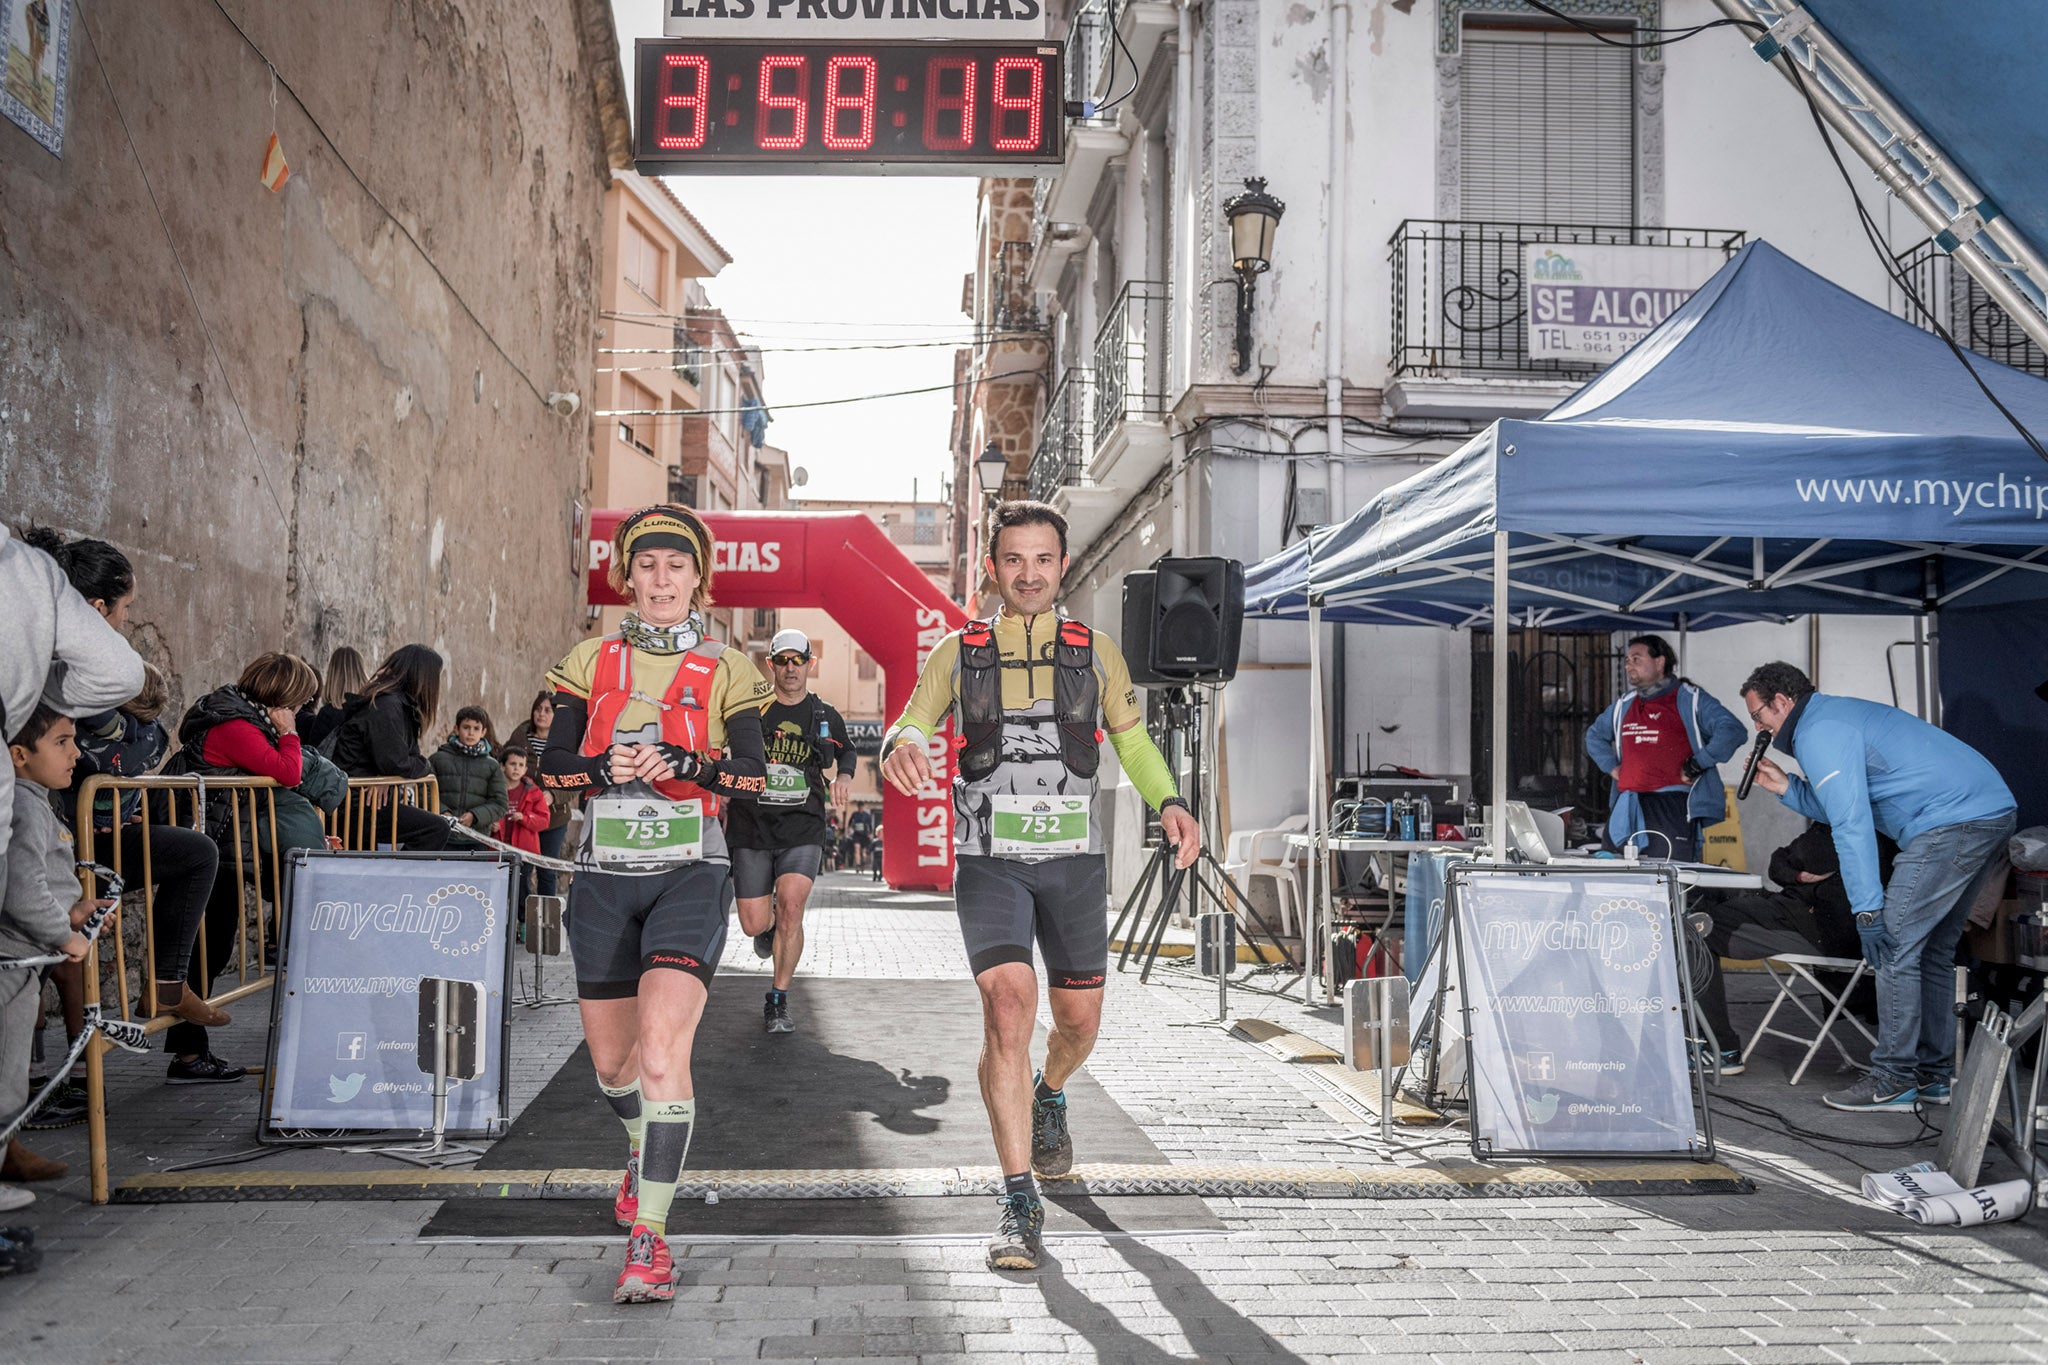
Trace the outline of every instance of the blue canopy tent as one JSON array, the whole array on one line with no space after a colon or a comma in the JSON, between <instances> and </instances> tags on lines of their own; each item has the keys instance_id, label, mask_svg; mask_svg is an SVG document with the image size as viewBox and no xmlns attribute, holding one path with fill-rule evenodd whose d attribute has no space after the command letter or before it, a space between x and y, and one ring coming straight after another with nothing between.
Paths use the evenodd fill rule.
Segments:
<instances>
[{"instance_id":1,"label":"blue canopy tent","mask_svg":"<svg viewBox=\"0 0 2048 1365\"><path fill-rule=\"evenodd\" d=\"M2048 600L2048 466L1988 400L1942 341L1826 281L1761 241L1745 248L1675 313L1607 371L1539 421L1501 420L1436 465L1386 490L1346 522L1322 530L1247 570L1246 611L1253 618L1463 627L1492 622L1497 658L1505 659L1508 621L1555 628L1706 627L1819 612L1928 613L1949 606ZM2048 436L2048 382L1972 357L1988 386L2028 429ZM1497 803L1507 790L1506 669L1493 677L1493 789ZM1311 707L1311 829L1323 806L1320 707ZM1311 633L1311 696L1320 693L1319 629Z\"/></svg>"}]
</instances>

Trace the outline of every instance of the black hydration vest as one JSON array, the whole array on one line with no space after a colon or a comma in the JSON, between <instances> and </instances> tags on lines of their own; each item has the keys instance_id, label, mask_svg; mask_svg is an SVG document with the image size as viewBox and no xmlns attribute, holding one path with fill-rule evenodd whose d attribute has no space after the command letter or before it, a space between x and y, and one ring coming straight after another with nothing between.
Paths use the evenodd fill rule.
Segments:
<instances>
[{"instance_id":1,"label":"black hydration vest","mask_svg":"<svg viewBox=\"0 0 2048 1365\"><path fill-rule=\"evenodd\" d=\"M971 620L960 633L958 702L961 736L959 766L962 777L971 784L989 776L999 763L1003 721L1001 674L1003 666L992 620ZM1054 721L1059 729L1062 764L1077 778L1092 779L1099 768L1101 732L1099 728L1100 685L1095 671L1091 629L1077 621L1061 620L1056 631L1053 649L1054 679ZM1007 666L1029 668L1034 661L1025 660ZM1018 724L1036 724L1032 717L1018 717Z\"/></svg>"}]
</instances>

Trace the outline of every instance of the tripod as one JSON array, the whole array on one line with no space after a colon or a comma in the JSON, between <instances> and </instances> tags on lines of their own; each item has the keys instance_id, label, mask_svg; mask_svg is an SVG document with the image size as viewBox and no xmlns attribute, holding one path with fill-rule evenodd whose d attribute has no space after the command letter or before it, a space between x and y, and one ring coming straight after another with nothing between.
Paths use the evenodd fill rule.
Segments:
<instances>
[{"instance_id":1,"label":"tripod","mask_svg":"<svg viewBox=\"0 0 2048 1365\"><path fill-rule=\"evenodd\" d=\"M1161 897L1135 943L1125 938L1117 969L1123 972L1137 943L1145 946L1139 981L1146 984L1162 945L1166 923L1179 906L1183 889L1187 890L1189 914L1197 913L1202 893L1221 911L1241 904L1258 929L1246 926L1247 938L1255 942L1261 935L1286 965L1299 971L1299 966L1245 891L1233 880L1205 845L1187 870L1173 867L1173 849L1162 837L1121 911L1111 933L1112 940L1122 935L1127 923L1138 923L1140 908L1157 884ZM1175 767L1184 748L1189 760L1188 800L1199 821L1202 808L1201 699L1188 687L1174 687L1165 693L1166 734L1169 766ZM1227 899L1206 876L1205 870L1231 892ZM1219 975L1228 977L1229 964L1219 962Z\"/></svg>"}]
</instances>

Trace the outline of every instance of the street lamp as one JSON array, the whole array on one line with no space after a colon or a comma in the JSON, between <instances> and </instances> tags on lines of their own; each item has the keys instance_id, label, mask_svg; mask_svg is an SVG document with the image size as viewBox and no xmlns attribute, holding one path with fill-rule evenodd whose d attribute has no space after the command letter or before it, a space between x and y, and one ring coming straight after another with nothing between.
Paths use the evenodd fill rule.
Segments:
<instances>
[{"instance_id":1,"label":"street lamp","mask_svg":"<svg viewBox=\"0 0 2048 1365\"><path fill-rule=\"evenodd\" d=\"M985 496L1000 500L1002 487L1007 475L1008 461L999 444L992 439L985 446L976 463L979 481Z\"/></svg>"},{"instance_id":2,"label":"street lamp","mask_svg":"<svg viewBox=\"0 0 2048 1365\"><path fill-rule=\"evenodd\" d=\"M1262 176L1245 179L1245 191L1226 200L1223 209L1230 229L1233 263L1236 280L1236 348L1235 373L1245 374L1251 366L1251 316L1257 275L1269 269L1276 226L1286 208L1283 202L1265 192L1267 182Z\"/></svg>"}]
</instances>

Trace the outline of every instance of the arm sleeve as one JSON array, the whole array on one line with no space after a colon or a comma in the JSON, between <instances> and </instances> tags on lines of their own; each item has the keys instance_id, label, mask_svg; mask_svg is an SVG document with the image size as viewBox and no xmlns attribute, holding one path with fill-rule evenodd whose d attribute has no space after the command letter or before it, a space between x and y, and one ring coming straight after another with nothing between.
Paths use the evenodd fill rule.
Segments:
<instances>
[{"instance_id":1,"label":"arm sleeve","mask_svg":"<svg viewBox=\"0 0 2048 1365\"><path fill-rule=\"evenodd\" d=\"M1713 766L1726 762L1738 752L1747 740L1747 729L1729 710L1703 689L1700 694L1701 702L1702 758Z\"/></svg>"},{"instance_id":2,"label":"arm sleeve","mask_svg":"<svg viewBox=\"0 0 2048 1365\"><path fill-rule=\"evenodd\" d=\"M56 613L53 656L42 698L61 714L72 715L114 707L136 696L144 687L143 661L126 640L88 602L67 584L58 590L54 604Z\"/></svg>"},{"instance_id":3,"label":"arm sleeve","mask_svg":"<svg viewBox=\"0 0 2048 1365\"><path fill-rule=\"evenodd\" d=\"M1875 825L1868 790L1862 736L1854 727L1838 724L1813 724L1810 719L1799 731L1796 756L1811 778L1794 780L1787 794L1787 804L1830 825L1844 885L1853 912L1875 911L1883 906L1884 890L1879 875Z\"/></svg>"},{"instance_id":4,"label":"arm sleeve","mask_svg":"<svg viewBox=\"0 0 2048 1365\"><path fill-rule=\"evenodd\" d=\"M729 716L726 721L725 745L718 760L703 764L694 779L699 785L725 794L749 799L758 797L765 789L766 760L764 739L759 711L746 709Z\"/></svg>"},{"instance_id":5,"label":"arm sleeve","mask_svg":"<svg viewBox=\"0 0 2048 1365\"><path fill-rule=\"evenodd\" d=\"M1110 732L1110 740L1125 773L1141 796L1155 811L1167 798L1177 795L1176 785L1163 757L1142 725L1133 725L1123 730Z\"/></svg>"},{"instance_id":6,"label":"arm sleeve","mask_svg":"<svg viewBox=\"0 0 2048 1365\"><path fill-rule=\"evenodd\" d=\"M552 790L576 792L607 786L609 769L606 756L584 757L581 748L588 721L586 700L578 694L559 690L555 695L555 716L539 763L542 785Z\"/></svg>"},{"instance_id":7,"label":"arm sleeve","mask_svg":"<svg viewBox=\"0 0 2048 1365\"><path fill-rule=\"evenodd\" d=\"M958 631L945 637L928 658L904 710L885 735L881 752L884 757L907 738L922 742L938 732L943 726L955 700L953 673L959 650Z\"/></svg>"},{"instance_id":8,"label":"arm sleeve","mask_svg":"<svg viewBox=\"0 0 2048 1365\"><path fill-rule=\"evenodd\" d=\"M507 787L502 769L494 760L486 777L486 790L483 802L474 811L475 827L482 829L494 826L503 819L510 808Z\"/></svg>"},{"instance_id":9,"label":"arm sleeve","mask_svg":"<svg viewBox=\"0 0 2048 1365\"><path fill-rule=\"evenodd\" d=\"M1586 752L1600 771L1611 776L1618 766L1618 759L1612 739L1613 722L1610 708L1600 712L1589 726L1585 734L1584 745Z\"/></svg>"}]
</instances>

